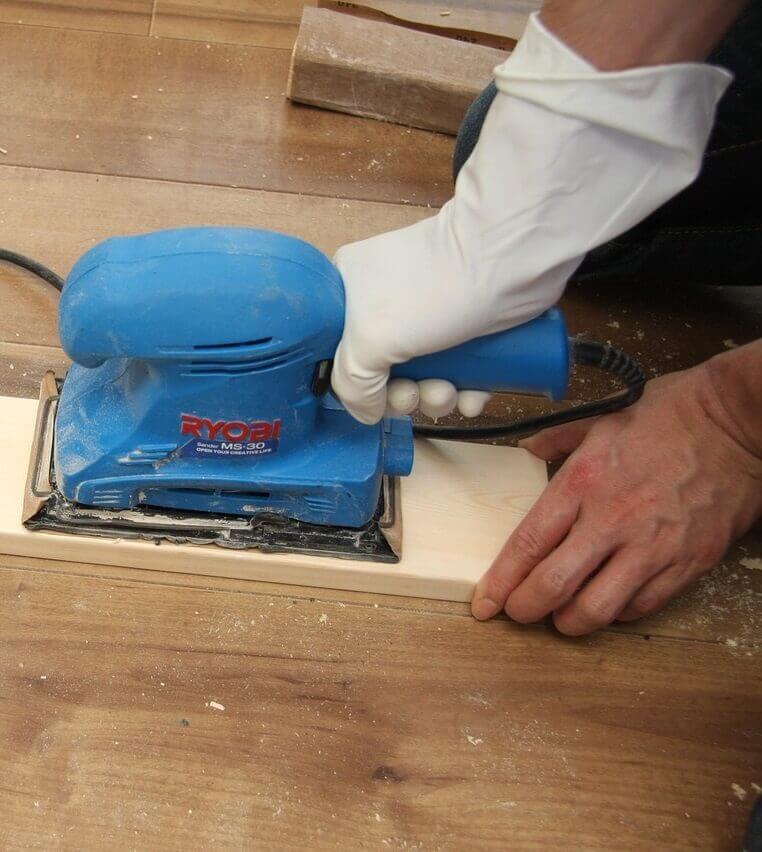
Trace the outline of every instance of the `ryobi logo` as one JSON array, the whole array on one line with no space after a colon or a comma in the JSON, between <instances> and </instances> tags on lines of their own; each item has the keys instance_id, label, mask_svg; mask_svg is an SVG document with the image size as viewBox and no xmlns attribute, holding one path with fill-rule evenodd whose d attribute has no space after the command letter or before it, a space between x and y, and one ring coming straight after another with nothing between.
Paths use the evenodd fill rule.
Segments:
<instances>
[{"instance_id":1,"label":"ryobi logo","mask_svg":"<svg viewBox=\"0 0 762 852\"><path fill-rule=\"evenodd\" d=\"M188 435L198 439L231 441L236 442L253 442L277 440L280 436L281 420L267 421L229 421L221 420L217 421L192 415L181 414L181 434Z\"/></svg>"}]
</instances>

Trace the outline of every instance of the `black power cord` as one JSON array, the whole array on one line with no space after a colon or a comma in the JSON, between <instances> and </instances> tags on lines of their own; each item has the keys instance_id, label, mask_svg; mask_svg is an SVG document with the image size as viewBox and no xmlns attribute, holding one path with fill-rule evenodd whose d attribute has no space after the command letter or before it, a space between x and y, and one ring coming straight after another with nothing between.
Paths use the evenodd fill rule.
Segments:
<instances>
[{"instance_id":1,"label":"black power cord","mask_svg":"<svg viewBox=\"0 0 762 852\"><path fill-rule=\"evenodd\" d=\"M458 427L418 425L413 426L415 435L448 440L480 440L500 438L518 438L547 428L620 410L636 402L642 395L646 381L646 377L639 363L623 352L607 344L583 341L571 340L573 361L576 365L596 367L619 378L626 386L624 390L615 395L590 402L562 411L525 419L509 424L479 427Z\"/></svg>"},{"instance_id":2,"label":"black power cord","mask_svg":"<svg viewBox=\"0 0 762 852\"><path fill-rule=\"evenodd\" d=\"M62 291L64 282L61 277L44 265L24 255L4 249L0 248L0 260L28 270L47 282L60 292Z\"/></svg>"},{"instance_id":3,"label":"black power cord","mask_svg":"<svg viewBox=\"0 0 762 852\"><path fill-rule=\"evenodd\" d=\"M413 430L417 436L454 440L479 440L499 438L516 438L547 428L616 411L635 403L642 394L647 379L639 363L618 349L602 343L571 340L573 361L576 365L596 367L619 378L625 385L625 389L616 395L593 401L562 411L525 419L509 424L480 427L459 427L414 425ZM60 276L37 261L12 251L0 248L0 260L25 269L40 277L61 293L64 282Z\"/></svg>"}]
</instances>

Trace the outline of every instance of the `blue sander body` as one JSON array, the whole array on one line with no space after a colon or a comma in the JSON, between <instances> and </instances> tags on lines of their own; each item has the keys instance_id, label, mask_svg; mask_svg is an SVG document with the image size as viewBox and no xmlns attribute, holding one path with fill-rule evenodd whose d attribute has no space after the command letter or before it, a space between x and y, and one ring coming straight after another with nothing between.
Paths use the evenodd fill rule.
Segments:
<instances>
[{"instance_id":1,"label":"blue sander body","mask_svg":"<svg viewBox=\"0 0 762 852\"><path fill-rule=\"evenodd\" d=\"M182 518L242 519L250 528L263 518L282 531L286 522L296 522L301 535L313 526L359 530L383 516L384 482L410 473L415 459L411 418L391 417L372 427L355 422L330 392L330 365L344 326L344 290L339 272L322 252L297 238L259 229L210 227L174 230L106 240L86 253L70 271L61 298L59 324L61 343L73 362L57 398L50 479L60 513L76 516L85 533L141 512L169 530L164 537L183 537ZM570 367L569 341L561 314L555 308L525 325L395 366L393 377L448 379L459 388L542 394L556 401L565 397ZM277 550L277 534L269 543Z\"/></svg>"}]
</instances>

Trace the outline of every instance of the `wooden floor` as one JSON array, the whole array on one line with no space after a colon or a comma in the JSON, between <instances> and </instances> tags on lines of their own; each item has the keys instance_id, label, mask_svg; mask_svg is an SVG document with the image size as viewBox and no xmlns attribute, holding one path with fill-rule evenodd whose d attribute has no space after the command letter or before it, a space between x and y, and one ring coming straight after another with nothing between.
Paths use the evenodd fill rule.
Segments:
<instances>
[{"instance_id":1,"label":"wooden floor","mask_svg":"<svg viewBox=\"0 0 762 852\"><path fill-rule=\"evenodd\" d=\"M762 537L758 529L735 547L717 570L663 614L582 640L563 639L548 626L518 627L504 619L477 625L460 605L0 556L0 849L388 848L395 849L637 849L736 850L762 773ZM450 138L284 103L288 54L302 3L255 0L0 0L0 245L33 255L64 273L83 250L107 235L200 222L266 225L304 236L329 252L342 242L421 219L450 193ZM684 366L762 333L762 310L758 293L682 290L657 282L642 291L573 287L563 304L572 332L610 340L641 356L653 375ZM6 267L0 269L0 394L33 397L43 370L67 365L56 335L56 293L28 276ZM491 403L485 420L518 414L527 404L508 397ZM599 388L589 377L573 386L580 397Z\"/></svg>"}]
</instances>

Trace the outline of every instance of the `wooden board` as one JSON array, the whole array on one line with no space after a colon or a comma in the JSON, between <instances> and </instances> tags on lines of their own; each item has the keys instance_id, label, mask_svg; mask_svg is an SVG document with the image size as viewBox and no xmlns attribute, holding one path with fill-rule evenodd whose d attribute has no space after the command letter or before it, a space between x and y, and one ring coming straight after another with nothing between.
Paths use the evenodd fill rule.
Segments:
<instances>
[{"instance_id":1,"label":"wooden board","mask_svg":"<svg viewBox=\"0 0 762 852\"><path fill-rule=\"evenodd\" d=\"M386 23L368 20L327 10L307 7L304 11L291 62L287 94L294 101L348 113L456 135L468 107L493 77L493 69L505 59L506 53L492 48L460 42Z\"/></svg>"},{"instance_id":2,"label":"wooden board","mask_svg":"<svg viewBox=\"0 0 762 852\"><path fill-rule=\"evenodd\" d=\"M171 39L139 38L125 35L0 24L0 84L4 119L0 125L0 164L16 165L330 196L422 204L441 204L451 195L451 139L444 136L291 104L285 97L290 53L282 50Z\"/></svg>"},{"instance_id":3,"label":"wooden board","mask_svg":"<svg viewBox=\"0 0 762 852\"><path fill-rule=\"evenodd\" d=\"M4 849L244 849L541 850L738 850L762 764L762 708L759 658L719 644L604 634L572 642L541 626L526 628L499 621L481 624L457 615L435 614L387 606L386 599L327 600L319 594L269 595L252 582L253 593L150 585L122 578L88 577L0 568L0 846Z\"/></svg>"},{"instance_id":4,"label":"wooden board","mask_svg":"<svg viewBox=\"0 0 762 852\"><path fill-rule=\"evenodd\" d=\"M3 472L3 486L0 490L0 553L144 568L276 582L463 601L470 600L473 587L507 537L539 495L547 481L545 464L524 451L512 448L433 441L417 441L414 473L402 481L403 552L400 564L392 565L301 555L274 555L209 546L198 547L103 539L28 531L21 525L22 505L37 405L33 400L0 397L0 468Z\"/></svg>"},{"instance_id":5,"label":"wooden board","mask_svg":"<svg viewBox=\"0 0 762 852\"><path fill-rule=\"evenodd\" d=\"M295 40L303 7L312 3L301 0L156 0L151 31L152 35L217 42L234 43L291 49Z\"/></svg>"}]
</instances>

